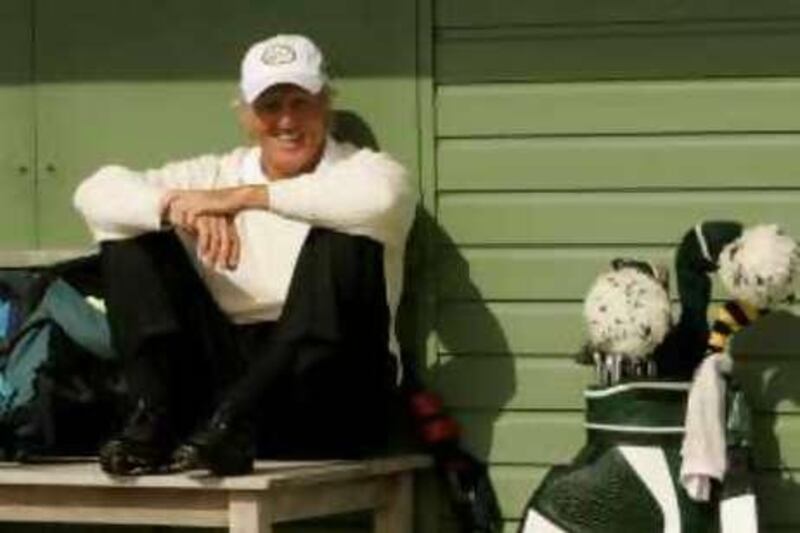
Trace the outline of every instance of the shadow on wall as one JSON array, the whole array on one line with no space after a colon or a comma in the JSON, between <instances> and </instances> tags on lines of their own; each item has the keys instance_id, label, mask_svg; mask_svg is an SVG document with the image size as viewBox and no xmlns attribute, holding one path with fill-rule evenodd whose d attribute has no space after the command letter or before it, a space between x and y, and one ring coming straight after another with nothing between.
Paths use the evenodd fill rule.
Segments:
<instances>
[{"instance_id":1,"label":"shadow on wall","mask_svg":"<svg viewBox=\"0 0 800 533\"><path fill-rule=\"evenodd\" d=\"M800 449L797 445L797 415L800 411L800 318L787 312L779 311L760 319L756 324L734 337L732 352L737 368L736 372L754 412L754 445L758 474L756 486L761 524L771 526L787 523L796 523L800 516L797 504L800 500Z\"/></svg>"},{"instance_id":2,"label":"shadow on wall","mask_svg":"<svg viewBox=\"0 0 800 533\"><path fill-rule=\"evenodd\" d=\"M428 385L443 395L449 408L462 423L468 448L480 458L486 460L492 451L495 423L516 390L516 380L514 360L505 335L497 318L485 303L483 297L470 278L469 265L444 229L426 211L418 210L416 224L421 229L426 227L425 238L430 239L433 257L428 263L429 275L441 279L446 276L449 286L460 286L459 309L468 312L468 317L445 317L444 309L448 302L437 296L431 306L436 305L434 315L415 332L413 338L420 341L435 335L438 353L433 364L425 375ZM474 338L480 338L480 346L491 349L491 354L476 352ZM447 249L448 258L446 270L442 269L441 253ZM407 279L419 280L420 276L411 271ZM419 346L414 353L426 353ZM408 262L413 268L414 262Z\"/></svg>"},{"instance_id":3,"label":"shadow on wall","mask_svg":"<svg viewBox=\"0 0 800 533\"><path fill-rule=\"evenodd\" d=\"M426 352L426 343L432 334L436 335L439 350L433 366L422 373L425 384L443 395L450 410L467 407L454 402L448 393L464 399L466 390L472 394L471 407L480 402L480 412L455 413L465 427L469 447L480 459L487 459L491 450L495 421L516 390L515 367L506 338L497 319L483 301L483 297L470 279L468 262L459 254L456 246L444 230L427 211L418 207L407 250L404 296L398 316L398 326L407 364L425 364L420 359ZM439 320L441 303L436 296L436 277L447 276L450 284L463 288L461 299L470 302L469 335L463 322ZM338 110L335 115L333 133L335 138L379 150L379 144L372 130L358 114L348 110ZM492 346L491 366L487 368L474 365L476 353L470 340L477 334L481 337L481 346ZM448 268L446 272L440 271L441 266L437 259L439 250L448 250ZM486 373L478 373L478 369L487 369Z\"/></svg>"}]
</instances>

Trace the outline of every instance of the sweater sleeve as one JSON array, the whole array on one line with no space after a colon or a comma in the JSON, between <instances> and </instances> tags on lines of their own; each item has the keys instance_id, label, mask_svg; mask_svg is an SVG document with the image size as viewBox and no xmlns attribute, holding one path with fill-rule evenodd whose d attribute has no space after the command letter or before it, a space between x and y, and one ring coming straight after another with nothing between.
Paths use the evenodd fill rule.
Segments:
<instances>
[{"instance_id":1,"label":"sweater sleeve","mask_svg":"<svg viewBox=\"0 0 800 533\"><path fill-rule=\"evenodd\" d=\"M270 210L287 218L303 221L316 226L325 227L346 233L370 237L388 246L403 246L414 215L415 195L408 181L405 169L387 154L362 149L322 169L290 179L276 181L269 184Z\"/></svg>"},{"instance_id":2,"label":"sweater sleeve","mask_svg":"<svg viewBox=\"0 0 800 533\"><path fill-rule=\"evenodd\" d=\"M235 157L236 152L226 156L207 155L188 160L170 163L160 168L142 171L136 171L117 165L103 167L83 181L74 192L73 203L85 220L96 241L124 239L144 233L161 229L160 210L161 199L167 190L213 188L223 166Z\"/></svg>"}]
</instances>

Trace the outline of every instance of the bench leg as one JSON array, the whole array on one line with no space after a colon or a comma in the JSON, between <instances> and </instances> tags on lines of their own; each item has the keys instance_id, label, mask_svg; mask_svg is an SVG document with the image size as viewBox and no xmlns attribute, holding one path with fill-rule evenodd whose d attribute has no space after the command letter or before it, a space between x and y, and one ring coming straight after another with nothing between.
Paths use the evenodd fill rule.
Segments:
<instances>
[{"instance_id":1,"label":"bench leg","mask_svg":"<svg viewBox=\"0 0 800 533\"><path fill-rule=\"evenodd\" d=\"M229 529L230 533L273 533L271 511L269 503L263 496L256 493L234 493L230 494L229 507Z\"/></svg>"},{"instance_id":2,"label":"bench leg","mask_svg":"<svg viewBox=\"0 0 800 533\"><path fill-rule=\"evenodd\" d=\"M406 472L396 476L386 484L386 503L376 510L374 533L412 533L413 508L412 481L412 473Z\"/></svg>"}]
</instances>

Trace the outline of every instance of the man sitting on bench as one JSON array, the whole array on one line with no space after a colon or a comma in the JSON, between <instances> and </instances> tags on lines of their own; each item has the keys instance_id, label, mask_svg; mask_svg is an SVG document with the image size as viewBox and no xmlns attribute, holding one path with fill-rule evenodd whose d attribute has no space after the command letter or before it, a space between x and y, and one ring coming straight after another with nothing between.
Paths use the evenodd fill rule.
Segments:
<instances>
[{"instance_id":1,"label":"man sitting on bench","mask_svg":"<svg viewBox=\"0 0 800 533\"><path fill-rule=\"evenodd\" d=\"M334 141L329 135L331 95L320 50L308 38L297 35L279 35L253 45L243 59L241 73L242 119L256 144L220 156L207 155L139 173L116 165L102 168L79 186L73 199L100 245L108 315L114 346L123 358L124 372L137 407L123 430L100 449L101 467L110 474L127 475L205 468L220 476L251 472L255 454L271 457L358 457L377 450L386 439L393 399L402 374L392 325L401 290L404 247L414 211L414 198L403 168L388 155Z\"/></svg>"}]
</instances>

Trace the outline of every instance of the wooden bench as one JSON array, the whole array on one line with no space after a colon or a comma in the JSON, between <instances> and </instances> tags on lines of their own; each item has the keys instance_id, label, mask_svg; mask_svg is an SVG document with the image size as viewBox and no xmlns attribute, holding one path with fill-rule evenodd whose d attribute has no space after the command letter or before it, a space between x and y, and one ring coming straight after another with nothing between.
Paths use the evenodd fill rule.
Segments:
<instances>
[{"instance_id":1,"label":"wooden bench","mask_svg":"<svg viewBox=\"0 0 800 533\"><path fill-rule=\"evenodd\" d=\"M309 462L259 461L252 475L222 478L196 473L157 476L111 477L101 471L96 462L73 462L26 465L0 463L0 521L224 527L235 533L272 533L274 523L366 510L374 511L374 530L378 533L412 533L412 481L414 470L430 466L430 458L412 455L356 461L313 461Z\"/></svg>"},{"instance_id":2,"label":"wooden bench","mask_svg":"<svg viewBox=\"0 0 800 533\"><path fill-rule=\"evenodd\" d=\"M378 533L410 533L412 529L412 480L414 470L429 467L432 463L428 457L411 455L359 461L258 462L254 473L247 476L220 478L195 474L130 477L111 477L103 473L95 462L65 462L54 464L22 465L15 463L0 463L0 521L184 526L205 527L228 527L232 533L269 533L274 523L366 510L374 511L374 530ZM95 251L93 249L0 251L0 265L6 267L31 267L79 257Z\"/></svg>"}]
</instances>

